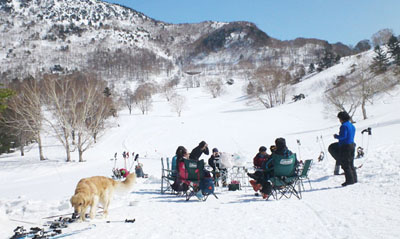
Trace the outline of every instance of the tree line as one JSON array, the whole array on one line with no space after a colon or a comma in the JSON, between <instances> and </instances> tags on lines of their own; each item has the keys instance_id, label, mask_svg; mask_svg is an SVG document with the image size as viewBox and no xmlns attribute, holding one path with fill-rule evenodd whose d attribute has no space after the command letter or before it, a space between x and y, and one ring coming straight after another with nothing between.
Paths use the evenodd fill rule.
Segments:
<instances>
[{"instance_id":1,"label":"tree line","mask_svg":"<svg viewBox=\"0 0 400 239\"><path fill-rule=\"evenodd\" d=\"M83 154L107 128L107 119L115 114L115 106L114 99L109 95L104 94L107 83L99 77L92 73L75 72L66 75L50 74L46 74L35 77L30 76L23 79L15 79L8 83L7 88L13 91L13 95L7 98L6 107L1 114L0 121L2 132L12 136L15 143L20 147L21 155L24 155L24 147L31 142L36 142L38 146L39 156L40 160L45 160L42 138L43 134L48 133L52 133L64 147L66 155L66 162L71 161L71 152L77 151L79 156L79 162L83 161Z\"/></svg>"}]
</instances>

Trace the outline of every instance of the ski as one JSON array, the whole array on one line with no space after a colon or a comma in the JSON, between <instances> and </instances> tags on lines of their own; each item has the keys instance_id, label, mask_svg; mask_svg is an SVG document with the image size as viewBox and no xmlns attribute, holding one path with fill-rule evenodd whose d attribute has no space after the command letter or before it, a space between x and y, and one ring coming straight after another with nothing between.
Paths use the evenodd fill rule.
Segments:
<instances>
[{"instance_id":1,"label":"ski","mask_svg":"<svg viewBox=\"0 0 400 239\"><path fill-rule=\"evenodd\" d=\"M45 230L44 228L33 227L28 231L22 227L17 227L14 231L15 234L9 239L26 239L30 238L37 239L53 239L66 237L78 234L79 233L92 229L97 225L93 224L92 224L84 228L75 230L68 232L63 232L62 229L54 229L50 228L49 230Z\"/></svg>"},{"instance_id":2,"label":"ski","mask_svg":"<svg viewBox=\"0 0 400 239\"><path fill-rule=\"evenodd\" d=\"M360 165L354 168L357 169L355 170L362 168L363 164ZM338 175L345 175L345 173L343 172Z\"/></svg>"},{"instance_id":3,"label":"ski","mask_svg":"<svg viewBox=\"0 0 400 239\"><path fill-rule=\"evenodd\" d=\"M66 237L78 234L82 232L90 230L96 227L95 223L90 225L84 228L75 230L68 232L64 233L60 233L60 234L48 237L44 237L48 239L53 239Z\"/></svg>"}]
</instances>

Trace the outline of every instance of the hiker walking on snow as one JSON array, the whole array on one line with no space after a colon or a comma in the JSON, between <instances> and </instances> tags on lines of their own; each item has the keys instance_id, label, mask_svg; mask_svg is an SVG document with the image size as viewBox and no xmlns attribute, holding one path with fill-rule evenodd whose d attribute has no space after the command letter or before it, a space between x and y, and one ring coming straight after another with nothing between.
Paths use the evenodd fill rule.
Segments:
<instances>
[{"instance_id":1,"label":"hiker walking on snow","mask_svg":"<svg viewBox=\"0 0 400 239\"><path fill-rule=\"evenodd\" d=\"M354 140L355 132L356 130L354 126L350 121L350 117L347 112L339 112L337 116L341 123L340 130L339 134L334 134L334 138L339 140L337 141L339 142L331 144L328 148L328 150L337 163L336 165L340 165L344 171L345 177L345 181L341 186L345 186L353 184L357 182L357 177L356 170L354 166L355 145ZM339 169L335 167L335 174L338 174Z\"/></svg>"},{"instance_id":2,"label":"hiker walking on snow","mask_svg":"<svg viewBox=\"0 0 400 239\"><path fill-rule=\"evenodd\" d=\"M208 145L205 141L201 141L198 146L194 148L190 154L190 159L199 160L199 159L202 154L203 153L207 155L209 155L209 152Z\"/></svg>"}]
</instances>

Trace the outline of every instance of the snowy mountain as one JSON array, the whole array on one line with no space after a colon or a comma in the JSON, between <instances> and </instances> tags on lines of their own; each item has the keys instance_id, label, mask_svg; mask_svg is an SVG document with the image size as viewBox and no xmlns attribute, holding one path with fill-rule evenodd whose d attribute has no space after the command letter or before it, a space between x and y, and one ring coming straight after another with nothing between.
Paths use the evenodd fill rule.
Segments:
<instances>
[{"instance_id":1,"label":"snowy mountain","mask_svg":"<svg viewBox=\"0 0 400 239\"><path fill-rule=\"evenodd\" d=\"M94 0L0 0L0 71L5 79L43 72L57 72L77 69L95 71L111 81L131 80L146 80L159 77L181 76L180 72L207 72L207 75L214 75L226 78L233 74L237 75L262 65L276 66L293 71L299 68L307 68L310 63L317 63L328 50L336 55L345 56L353 53L351 49L341 43L331 44L324 40L299 38L291 41L281 41L269 36L252 23L246 22L234 22L228 23L207 21L195 24L170 24L152 19L132 9L117 5Z\"/></svg>"}]
</instances>

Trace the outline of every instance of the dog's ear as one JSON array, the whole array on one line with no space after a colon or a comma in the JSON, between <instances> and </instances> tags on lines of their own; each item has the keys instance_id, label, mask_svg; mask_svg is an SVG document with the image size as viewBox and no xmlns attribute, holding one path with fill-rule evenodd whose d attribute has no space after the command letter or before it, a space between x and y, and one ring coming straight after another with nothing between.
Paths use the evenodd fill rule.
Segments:
<instances>
[{"instance_id":1,"label":"dog's ear","mask_svg":"<svg viewBox=\"0 0 400 239\"><path fill-rule=\"evenodd\" d=\"M74 206L76 199L76 195L75 195L71 197L70 202L72 206Z\"/></svg>"}]
</instances>

